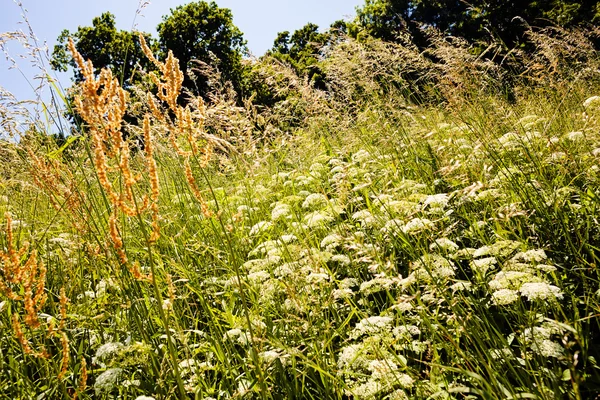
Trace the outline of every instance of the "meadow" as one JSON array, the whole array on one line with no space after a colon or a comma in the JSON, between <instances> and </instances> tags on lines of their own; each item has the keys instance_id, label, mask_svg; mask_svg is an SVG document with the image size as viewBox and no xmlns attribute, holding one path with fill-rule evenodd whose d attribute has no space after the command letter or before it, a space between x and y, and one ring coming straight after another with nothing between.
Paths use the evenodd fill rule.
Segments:
<instances>
[{"instance_id":1,"label":"meadow","mask_svg":"<svg viewBox=\"0 0 600 400\"><path fill-rule=\"evenodd\" d=\"M3 127L13 138L0 141L0 357L0 397L14 399L173 399L593 399L600 395L600 292L598 268L600 241L600 90L597 55L582 32L536 32L537 50L517 77L474 55L468 45L433 36L429 56L408 46L347 39L335 45L324 63L331 91L320 92L280 63L261 61L255 73L286 99L269 109L237 105L227 85L216 87L211 102L196 98L181 105L183 74L173 56L160 61L145 49L157 72L147 74L147 83L127 92L107 69L99 74L70 47L85 80L69 95L81 127L61 143L48 136L57 123L49 117L18 124L17 105L2 105Z\"/></svg>"}]
</instances>

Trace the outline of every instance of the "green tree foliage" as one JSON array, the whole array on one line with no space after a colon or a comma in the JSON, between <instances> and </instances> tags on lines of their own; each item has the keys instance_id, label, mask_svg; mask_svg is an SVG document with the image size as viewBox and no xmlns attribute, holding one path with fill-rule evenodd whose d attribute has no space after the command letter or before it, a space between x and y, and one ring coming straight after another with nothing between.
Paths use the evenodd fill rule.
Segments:
<instances>
[{"instance_id":1,"label":"green tree foliage","mask_svg":"<svg viewBox=\"0 0 600 400\"><path fill-rule=\"evenodd\" d=\"M110 68L114 75L121 78L123 86L127 86L135 82L139 76L134 73L137 65L146 70L152 66L143 53L136 33L116 29L114 14L107 12L93 19L91 27L78 27L77 31L72 33L64 29L58 38L58 42L53 51L51 62L53 69L61 71L67 71L68 67L75 67L74 62L67 48L68 38L71 37L74 41L77 49L86 60L91 60L98 74L102 68ZM77 68L73 68L75 82L80 81L83 77ZM154 41L145 33L147 41L155 48Z\"/></svg>"},{"instance_id":2,"label":"green tree foliage","mask_svg":"<svg viewBox=\"0 0 600 400\"><path fill-rule=\"evenodd\" d=\"M268 54L280 60L289 64L295 69L299 76L306 76L318 87L323 88L325 77L319 67L319 62L323 55L321 50L339 38L341 34L346 33L346 23L340 20L333 23L328 31L320 34L318 25L310 22L290 35L289 31L279 32L271 49Z\"/></svg>"},{"instance_id":3,"label":"green tree foliage","mask_svg":"<svg viewBox=\"0 0 600 400\"><path fill-rule=\"evenodd\" d=\"M197 67L192 60L213 64L214 58L218 59L218 67L223 79L231 82L238 93L242 93L242 56L247 51L246 44L242 33L233 23L233 17L231 11L225 8L220 8L213 2L197 1L172 9L170 15L163 17L163 21L158 25L159 43L160 50L165 54L170 49L179 60L180 67L184 72L191 68ZM202 95L206 94L208 88L205 80L194 81L187 75L183 85L195 94Z\"/></svg>"},{"instance_id":4,"label":"green tree foliage","mask_svg":"<svg viewBox=\"0 0 600 400\"><path fill-rule=\"evenodd\" d=\"M365 5L357 10L357 19L350 32L357 38L365 34L393 42L406 31L416 34L418 25L434 26L444 33L465 38L472 41L485 40L493 36L511 47L522 42L524 30L528 24L539 26L557 25L567 27L588 23L597 23L600 19L600 2L593 0L574 1L560 0L523 1L515 0L473 0L468 2L460 0L366 0Z\"/></svg>"},{"instance_id":5,"label":"green tree foliage","mask_svg":"<svg viewBox=\"0 0 600 400\"><path fill-rule=\"evenodd\" d=\"M197 1L172 9L170 15L164 16L157 28L159 36L157 41L146 34L146 40L154 51L166 56L168 50L172 50L174 54L180 61L180 68L185 72L196 66L193 59L213 65L216 60L223 79L232 82L237 92L241 93L243 88L242 67L242 57L247 48L242 33L233 23L233 16L229 9L219 7L213 2ZM135 72L136 65L147 71L154 68L142 51L136 33L116 29L114 14L107 12L92 20L92 26L79 27L76 32L63 31L58 39L58 45L55 46L51 62L54 69L64 71L75 65L67 49L68 37L73 38L77 49L85 59L91 59L98 73L102 68L110 68L115 75L121 78L125 87L138 81ZM205 96L209 89L205 79L192 80L187 74L183 86L195 94ZM83 79L77 69L73 68L75 82Z\"/></svg>"}]
</instances>

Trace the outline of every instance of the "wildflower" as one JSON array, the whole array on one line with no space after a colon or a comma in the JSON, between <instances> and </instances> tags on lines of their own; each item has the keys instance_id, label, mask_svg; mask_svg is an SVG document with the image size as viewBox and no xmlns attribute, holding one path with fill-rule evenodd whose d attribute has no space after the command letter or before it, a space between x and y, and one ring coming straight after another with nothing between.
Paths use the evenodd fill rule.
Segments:
<instances>
[{"instance_id":1,"label":"wildflower","mask_svg":"<svg viewBox=\"0 0 600 400\"><path fill-rule=\"evenodd\" d=\"M155 400L155 398L150 396L141 395L135 398L137 399L134 400Z\"/></svg>"},{"instance_id":2,"label":"wildflower","mask_svg":"<svg viewBox=\"0 0 600 400\"><path fill-rule=\"evenodd\" d=\"M316 284L320 283L327 282L332 278L326 273L310 273L306 278L306 282L310 284Z\"/></svg>"},{"instance_id":3,"label":"wildflower","mask_svg":"<svg viewBox=\"0 0 600 400\"><path fill-rule=\"evenodd\" d=\"M368 318L362 319L355 327L351 334L351 337L357 338L363 335L372 335L388 331L394 319L390 317L374 316Z\"/></svg>"},{"instance_id":4,"label":"wildflower","mask_svg":"<svg viewBox=\"0 0 600 400\"><path fill-rule=\"evenodd\" d=\"M352 215L352 219L353 219L360 222L364 226L369 226L375 223L376 222L375 218L371 213L370 211L365 209L357 212Z\"/></svg>"},{"instance_id":5,"label":"wildflower","mask_svg":"<svg viewBox=\"0 0 600 400\"><path fill-rule=\"evenodd\" d=\"M372 378L378 380L383 381L387 381L396 378L395 373L398 369L398 365L392 360L372 360L369 364L367 368L372 374Z\"/></svg>"},{"instance_id":6,"label":"wildflower","mask_svg":"<svg viewBox=\"0 0 600 400\"><path fill-rule=\"evenodd\" d=\"M118 342L109 342L99 347L96 351L95 355L92 359L92 363L102 365L102 361L108 359L117 353L125 347L122 343Z\"/></svg>"},{"instance_id":7,"label":"wildflower","mask_svg":"<svg viewBox=\"0 0 600 400\"><path fill-rule=\"evenodd\" d=\"M351 366L356 363L360 362L359 357L361 353L362 347L360 344L353 344L343 348L341 353L338 358L338 367L341 369Z\"/></svg>"},{"instance_id":8,"label":"wildflower","mask_svg":"<svg viewBox=\"0 0 600 400\"><path fill-rule=\"evenodd\" d=\"M336 262L342 265L350 265L351 261L349 257L345 255L341 254L336 254L331 257L331 261L334 262Z\"/></svg>"},{"instance_id":9,"label":"wildflower","mask_svg":"<svg viewBox=\"0 0 600 400\"><path fill-rule=\"evenodd\" d=\"M393 392L386 398L389 400L409 400L409 398L407 394L402 389L398 389Z\"/></svg>"},{"instance_id":10,"label":"wildflower","mask_svg":"<svg viewBox=\"0 0 600 400\"><path fill-rule=\"evenodd\" d=\"M286 234L288 235L283 235L281 236L281 240L282 242L287 244L292 243L297 241L298 239L295 235L291 234Z\"/></svg>"},{"instance_id":11,"label":"wildflower","mask_svg":"<svg viewBox=\"0 0 600 400\"><path fill-rule=\"evenodd\" d=\"M381 212L390 214L391 215L407 215L411 214L417 205L417 203L411 201L403 200L393 200L385 204L380 207Z\"/></svg>"},{"instance_id":12,"label":"wildflower","mask_svg":"<svg viewBox=\"0 0 600 400\"><path fill-rule=\"evenodd\" d=\"M242 331L241 329L235 328L227 331L224 335L224 339L228 339L237 341L239 344L243 345L247 345L250 341L250 337L247 333Z\"/></svg>"},{"instance_id":13,"label":"wildflower","mask_svg":"<svg viewBox=\"0 0 600 400\"><path fill-rule=\"evenodd\" d=\"M334 218L326 214L317 211L312 213L307 214L304 218L304 222L305 222L308 228L315 228L323 226L328 224L334 221Z\"/></svg>"},{"instance_id":14,"label":"wildflower","mask_svg":"<svg viewBox=\"0 0 600 400\"><path fill-rule=\"evenodd\" d=\"M413 387L414 383L414 379L408 375L406 374L400 374L395 376L395 380L401 387L405 389L409 389Z\"/></svg>"},{"instance_id":15,"label":"wildflower","mask_svg":"<svg viewBox=\"0 0 600 400\"><path fill-rule=\"evenodd\" d=\"M398 278L378 277L371 280L363 282L360 286L360 292L366 295L368 295L382 291L386 291L391 289L400 282Z\"/></svg>"},{"instance_id":16,"label":"wildflower","mask_svg":"<svg viewBox=\"0 0 600 400\"><path fill-rule=\"evenodd\" d=\"M439 250L447 252L452 253L456 252L459 248L459 247L456 243L451 240L447 238L440 238L435 240L435 242L430 245L430 250L432 251Z\"/></svg>"},{"instance_id":17,"label":"wildflower","mask_svg":"<svg viewBox=\"0 0 600 400\"><path fill-rule=\"evenodd\" d=\"M579 131L572 131L574 132L569 132L566 136L568 140L575 142L581 141L585 139L583 132Z\"/></svg>"},{"instance_id":18,"label":"wildflower","mask_svg":"<svg viewBox=\"0 0 600 400\"><path fill-rule=\"evenodd\" d=\"M519 299L518 291L507 289L501 289L496 291L492 294L492 302L496 305L507 305L513 303Z\"/></svg>"},{"instance_id":19,"label":"wildflower","mask_svg":"<svg viewBox=\"0 0 600 400\"><path fill-rule=\"evenodd\" d=\"M364 163L370 160L371 158L371 154L365 150L362 150L362 149L353 154L351 158L353 162L358 163Z\"/></svg>"},{"instance_id":20,"label":"wildflower","mask_svg":"<svg viewBox=\"0 0 600 400\"><path fill-rule=\"evenodd\" d=\"M383 228L382 227L381 231L383 234L387 234L393 236L397 235L399 232L403 230L404 226L403 222L401 220L397 219L392 219L388 221L387 221Z\"/></svg>"},{"instance_id":21,"label":"wildflower","mask_svg":"<svg viewBox=\"0 0 600 400\"><path fill-rule=\"evenodd\" d=\"M384 389L383 385L379 381L369 380L367 382L356 387L351 390L351 394L353 394L356 399L373 399L378 393Z\"/></svg>"},{"instance_id":22,"label":"wildflower","mask_svg":"<svg viewBox=\"0 0 600 400\"><path fill-rule=\"evenodd\" d=\"M543 249L539 249L535 250L529 250L525 252L520 252L515 255L510 261L522 261L530 263L538 263L543 261L547 259L547 255L545 253Z\"/></svg>"},{"instance_id":23,"label":"wildflower","mask_svg":"<svg viewBox=\"0 0 600 400\"><path fill-rule=\"evenodd\" d=\"M434 223L427 219L418 218L414 218L407 223L402 229L403 232L407 234L416 234L426 230L432 229L434 227Z\"/></svg>"},{"instance_id":24,"label":"wildflower","mask_svg":"<svg viewBox=\"0 0 600 400\"><path fill-rule=\"evenodd\" d=\"M338 300L339 299L347 299L353 296L354 294L355 293L351 290L353 289L345 288L341 288L343 289L336 289L332 291L332 295L334 299Z\"/></svg>"},{"instance_id":25,"label":"wildflower","mask_svg":"<svg viewBox=\"0 0 600 400\"><path fill-rule=\"evenodd\" d=\"M600 104L600 96L593 96L591 97L590 97L583 102L583 107L587 109L594 107L598 107Z\"/></svg>"},{"instance_id":26,"label":"wildflower","mask_svg":"<svg viewBox=\"0 0 600 400\"><path fill-rule=\"evenodd\" d=\"M104 393L110 393L114 389L123 370L119 368L110 368L105 371L96 378L94 385L96 396Z\"/></svg>"},{"instance_id":27,"label":"wildflower","mask_svg":"<svg viewBox=\"0 0 600 400\"><path fill-rule=\"evenodd\" d=\"M448 194L442 193L440 194L430 195L426 197L423 201L423 205L424 207L429 206L433 208L443 208L447 205L449 201L449 197Z\"/></svg>"},{"instance_id":28,"label":"wildflower","mask_svg":"<svg viewBox=\"0 0 600 400\"><path fill-rule=\"evenodd\" d=\"M259 233L263 233L269 230L273 227L273 223L269 221L263 221L259 222L253 226L252 227L249 233L250 236L255 236L259 234Z\"/></svg>"},{"instance_id":29,"label":"wildflower","mask_svg":"<svg viewBox=\"0 0 600 400\"><path fill-rule=\"evenodd\" d=\"M251 282L256 284L261 283L269 279L270 279L270 275L267 271L261 270L263 271L259 271L248 274L248 280Z\"/></svg>"},{"instance_id":30,"label":"wildflower","mask_svg":"<svg viewBox=\"0 0 600 400\"><path fill-rule=\"evenodd\" d=\"M473 270L481 274L484 274L496 264L497 264L497 259L494 257L485 257L487 258L478 259L471 262L471 266Z\"/></svg>"},{"instance_id":31,"label":"wildflower","mask_svg":"<svg viewBox=\"0 0 600 400\"><path fill-rule=\"evenodd\" d=\"M525 283L521 286L520 291L522 295L526 297L530 301L538 300L557 299L562 299L563 295L558 287L542 282L533 282L531 283Z\"/></svg>"},{"instance_id":32,"label":"wildflower","mask_svg":"<svg viewBox=\"0 0 600 400\"><path fill-rule=\"evenodd\" d=\"M343 237L339 234L338 233L334 233L325 237L321 242L321 247L330 250L334 248L339 246L343 241Z\"/></svg>"},{"instance_id":33,"label":"wildflower","mask_svg":"<svg viewBox=\"0 0 600 400\"><path fill-rule=\"evenodd\" d=\"M513 358L513 353L511 349L509 348L504 348L500 349L493 349L489 352L491 357L495 360L502 361Z\"/></svg>"},{"instance_id":34,"label":"wildflower","mask_svg":"<svg viewBox=\"0 0 600 400\"><path fill-rule=\"evenodd\" d=\"M458 281L450 286L450 288L453 292L460 291L471 291L472 289L472 284L471 282L463 281Z\"/></svg>"},{"instance_id":35,"label":"wildflower","mask_svg":"<svg viewBox=\"0 0 600 400\"><path fill-rule=\"evenodd\" d=\"M491 256L506 257L518 249L522 245L518 242L509 240L503 240L495 243L489 246L484 246L476 250L473 254L474 257Z\"/></svg>"},{"instance_id":36,"label":"wildflower","mask_svg":"<svg viewBox=\"0 0 600 400\"><path fill-rule=\"evenodd\" d=\"M530 346L533 351L545 357L560 358L564 355L564 348L559 344L548 339L545 339L540 342L534 341Z\"/></svg>"},{"instance_id":37,"label":"wildflower","mask_svg":"<svg viewBox=\"0 0 600 400\"><path fill-rule=\"evenodd\" d=\"M273 209L271 213L271 220L274 221L291 218L292 214L291 208L288 204L282 203L277 203L275 207Z\"/></svg>"},{"instance_id":38,"label":"wildflower","mask_svg":"<svg viewBox=\"0 0 600 400\"><path fill-rule=\"evenodd\" d=\"M396 338L401 339L408 339L408 340L412 339L412 336L417 336L421 334L421 330L415 325L402 325L395 327L392 331L393 334Z\"/></svg>"},{"instance_id":39,"label":"wildflower","mask_svg":"<svg viewBox=\"0 0 600 400\"><path fill-rule=\"evenodd\" d=\"M306 197L302 205L302 208L309 209L321 209L325 207L329 204L327 197L325 195L318 193L312 193Z\"/></svg>"},{"instance_id":40,"label":"wildflower","mask_svg":"<svg viewBox=\"0 0 600 400\"><path fill-rule=\"evenodd\" d=\"M520 288L523 283L532 282L537 282L541 280L527 271L519 271L503 270L495 275L493 280L488 283L489 287L494 290L498 290L500 289L507 288L516 290Z\"/></svg>"},{"instance_id":41,"label":"wildflower","mask_svg":"<svg viewBox=\"0 0 600 400\"><path fill-rule=\"evenodd\" d=\"M289 362L289 354L282 353L282 351L272 350L269 350L259 353L259 357L267 364L271 364L277 360L279 360L284 366L288 364Z\"/></svg>"}]
</instances>

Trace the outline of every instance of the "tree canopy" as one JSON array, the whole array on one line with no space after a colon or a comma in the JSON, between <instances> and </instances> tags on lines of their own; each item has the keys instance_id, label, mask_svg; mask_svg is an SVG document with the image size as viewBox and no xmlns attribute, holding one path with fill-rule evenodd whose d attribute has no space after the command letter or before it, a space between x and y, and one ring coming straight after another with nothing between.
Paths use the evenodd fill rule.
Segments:
<instances>
[{"instance_id":1,"label":"tree canopy","mask_svg":"<svg viewBox=\"0 0 600 400\"><path fill-rule=\"evenodd\" d=\"M218 61L218 67L224 79L231 82L239 94L241 90L242 55L247 52L246 43L241 32L233 23L233 15L229 9L221 8L214 2L197 1L189 3L171 10L171 14L163 17L163 21L157 27L159 37L158 41L161 52L166 55L169 49L179 59L181 71L196 67L191 60L196 60L210 64L213 62L213 55ZM204 80L194 82L187 76L184 82L184 86L196 94L204 94L208 89Z\"/></svg>"},{"instance_id":2,"label":"tree canopy","mask_svg":"<svg viewBox=\"0 0 600 400\"><path fill-rule=\"evenodd\" d=\"M76 48L86 60L91 60L98 74L102 68L109 68L115 76L121 77L123 86L131 84L135 79L135 68L137 63L146 70L152 65L143 54L137 33L116 29L114 14L106 12L92 20L92 26L78 27L77 31L72 33L64 29L58 38L58 43L55 47L52 55L51 64L55 70L67 71L68 67L75 67L74 61L67 49L68 37L72 38L76 44ZM73 68L75 81L79 81L83 78L78 68ZM156 44L149 35L145 34L148 43L155 48Z\"/></svg>"},{"instance_id":3,"label":"tree canopy","mask_svg":"<svg viewBox=\"0 0 600 400\"><path fill-rule=\"evenodd\" d=\"M473 0L468 2L460 0L366 0L364 6L357 9L357 19L353 30L355 37L364 34L390 41L395 41L404 30L414 33L419 26L432 26L447 34L462 37L471 41L484 40L492 37L500 40L510 47L517 45L523 41L523 33L527 25L542 26L556 25L564 27L570 27L584 23L597 23L600 18L600 2L592 0L573 1L565 0L520 1L512 0Z\"/></svg>"},{"instance_id":4,"label":"tree canopy","mask_svg":"<svg viewBox=\"0 0 600 400\"><path fill-rule=\"evenodd\" d=\"M235 89L239 91L241 87L242 57L247 48L242 33L233 23L233 16L229 9L219 7L213 2L197 1L172 9L170 15L164 16L162 22L157 26L158 39L152 39L149 34L144 34L153 51L161 53L164 57L170 49L179 60L181 70L185 72L194 66L192 59L214 65L215 60L224 79L233 83ZM64 71L73 66L73 61L67 50L67 42L69 37L73 38L77 49L85 59L91 59L98 73L102 68L109 68L116 76L121 77L125 86L135 82L135 64L146 70L151 70L152 66L143 53L136 33L116 29L114 14L107 12L92 20L92 26L80 26L74 34L66 30L62 32L54 49L51 62L54 69ZM208 87L204 80L194 81L187 75L183 86L196 95L206 95ZM74 67L74 79L77 83L83 78Z\"/></svg>"}]
</instances>

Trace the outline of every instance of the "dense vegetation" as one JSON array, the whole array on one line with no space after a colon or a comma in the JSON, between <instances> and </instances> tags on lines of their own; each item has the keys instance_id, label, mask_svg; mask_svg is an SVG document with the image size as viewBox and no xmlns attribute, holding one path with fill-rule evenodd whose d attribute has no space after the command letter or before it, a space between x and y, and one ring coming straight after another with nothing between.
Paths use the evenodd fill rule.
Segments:
<instances>
[{"instance_id":1,"label":"dense vegetation","mask_svg":"<svg viewBox=\"0 0 600 400\"><path fill-rule=\"evenodd\" d=\"M598 266L600 246L600 67L594 26L526 28L513 49L494 36L482 47L481 37L449 37L460 25L436 23L441 12L473 19L473 9L460 13L465 3L367 1L354 22L338 23L327 33L310 24L295 33L281 32L269 54L258 60L242 60L244 42L228 11L200 1L178 8L160 24L159 39L115 30L113 17L107 13L62 42L54 54L54 67L75 67L74 90L63 98L67 112L46 107L48 117L24 121L18 102L0 104L3 131L12 136L0 142L0 394L1 398L156 399L592 399L600 395L600 291ZM211 44L191 38L197 47L177 45L178 32L204 13L210 13L191 34L215 29L225 35ZM532 18L548 18L564 6L573 25L592 5L556 2L553 8L544 3ZM184 73L196 57L206 63L194 80ZM74 122L73 134L58 141L50 135ZM485 2L478 17L492 23L495 9ZM378 25L390 30L387 36L375 33ZM215 67L209 51L222 61Z\"/></svg>"}]
</instances>

